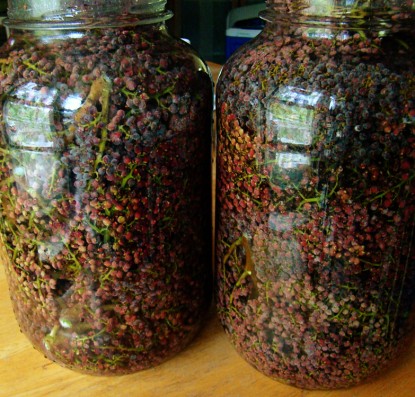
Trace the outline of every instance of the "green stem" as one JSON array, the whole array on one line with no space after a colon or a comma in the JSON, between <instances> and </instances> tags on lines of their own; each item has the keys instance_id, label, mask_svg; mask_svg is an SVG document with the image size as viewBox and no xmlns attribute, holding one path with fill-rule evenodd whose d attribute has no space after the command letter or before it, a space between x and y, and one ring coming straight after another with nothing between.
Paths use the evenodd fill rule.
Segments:
<instances>
[{"instance_id":1,"label":"green stem","mask_svg":"<svg viewBox=\"0 0 415 397\"><path fill-rule=\"evenodd\" d=\"M46 75L47 73L40 69L34 64L27 60L22 62L24 63L23 64L29 68L35 71L41 75Z\"/></svg>"}]
</instances>

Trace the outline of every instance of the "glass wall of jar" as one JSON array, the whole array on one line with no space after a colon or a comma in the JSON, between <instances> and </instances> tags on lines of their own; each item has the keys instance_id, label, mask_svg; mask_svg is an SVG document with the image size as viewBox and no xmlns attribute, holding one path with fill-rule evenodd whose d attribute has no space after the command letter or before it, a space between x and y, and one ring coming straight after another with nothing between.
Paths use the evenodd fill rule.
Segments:
<instances>
[{"instance_id":1,"label":"glass wall of jar","mask_svg":"<svg viewBox=\"0 0 415 397\"><path fill-rule=\"evenodd\" d=\"M218 147L217 194L217 303L221 322L238 352L252 365L270 377L302 388L329 389L349 387L378 374L401 354L413 333L415 316L415 260L414 229L415 207L415 40L414 6L412 1L312 1L267 0L267 10L261 16L267 21L264 31L230 58L221 72L217 90Z\"/></svg>"},{"instance_id":2,"label":"glass wall of jar","mask_svg":"<svg viewBox=\"0 0 415 397\"><path fill-rule=\"evenodd\" d=\"M7 24L11 36L0 52L0 208L1 214L0 235L12 302L19 325L36 348L63 366L91 374L123 374L155 366L182 350L196 334L208 309L211 296L211 157L212 81L206 65L189 45L169 36L164 21L171 16L163 0L99 1L52 1L10 1Z\"/></svg>"}]
</instances>

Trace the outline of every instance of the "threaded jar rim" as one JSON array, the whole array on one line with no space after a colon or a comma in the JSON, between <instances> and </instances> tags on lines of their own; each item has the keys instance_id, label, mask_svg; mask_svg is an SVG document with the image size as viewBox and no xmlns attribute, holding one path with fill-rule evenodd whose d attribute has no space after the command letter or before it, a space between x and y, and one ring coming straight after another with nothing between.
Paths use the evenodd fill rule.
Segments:
<instances>
[{"instance_id":1,"label":"threaded jar rim","mask_svg":"<svg viewBox=\"0 0 415 397\"><path fill-rule=\"evenodd\" d=\"M84 1L74 0L9 0L7 18L2 22L9 28L23 29L27 30L50 29L95 28L105 26L141 25L162 22L172 17L172 12L165 9L167 0L88 0Z\"/></svg>"},{"instance_id":2,"label":"threaded jar rim","mask_svg":"<svg viewBox=\"0 0 415 397\"><path fill-rule=\"evenodd\" d=\"M335 26L339 27L343 26L354 27L363 29L372 28L383 30L387 30L398 25L401 27L412 28L415 20L415 0L371 0L361 3L360 0L329 0L325 1L317 0L266 0L266 9L260 12L259 16L264 20L268 22L280 21L292 25L302 24Z\"/></svg>"},{"instance_id":3,"label":"threaded jar rim","mask_svg":"<svg viewBox=\"0 0 415 397\"><path fill-rule=\"evenodd\" d=\"M370 0L365 3L360 0L274 0L266 0L266 9L263 15L269 15L270 11L285 15L300 15L312 17L357 19L374 16L389 16L395 19L403 19L408 18L408 15L415 13L415 0Z\"/></svg>"}]
</instances>

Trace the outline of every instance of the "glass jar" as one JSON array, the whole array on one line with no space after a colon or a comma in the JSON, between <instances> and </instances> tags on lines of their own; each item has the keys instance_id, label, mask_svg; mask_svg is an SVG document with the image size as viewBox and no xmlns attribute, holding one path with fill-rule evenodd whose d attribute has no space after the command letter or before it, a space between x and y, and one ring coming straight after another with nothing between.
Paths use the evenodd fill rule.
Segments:
<instances>
[{"instance_id":1,"label":"glass jar","mask_svg":"<svg viewBox=\"0 0 415 397\"><path fill-rule=\"evenodd\" d=\"M329 389L349 387L374 376L398 358L414 331L415 275L414 227L415 217L415 40L414 6L411 1L373 1L369 3L313 0L309 1L269 0L262 16L267 25L260 35L237 51L223 67L217 87L217 114L218 126L217 149L217 303L221 321L234 346L249 363L272 378L306 389Z\"/></svg>"},{"instance_id":2,"label":"glass jar","mask_svg":"<svg viewBox=\"0 0 415 397\"><path fill-rule=\"evenodd\" d=\"M169 35L164 23L172 14L165 10L165 1L49 1L10 1L7 25L11 35L0 54L0 199L2 248L13 307L20 327L36 348L61 365L82 372L100 375L129 373L157 365L182 350L199 330L211 302L211 127L213 103L212 80L206 65L188 44Z\"/></svg>"}]
</instances>

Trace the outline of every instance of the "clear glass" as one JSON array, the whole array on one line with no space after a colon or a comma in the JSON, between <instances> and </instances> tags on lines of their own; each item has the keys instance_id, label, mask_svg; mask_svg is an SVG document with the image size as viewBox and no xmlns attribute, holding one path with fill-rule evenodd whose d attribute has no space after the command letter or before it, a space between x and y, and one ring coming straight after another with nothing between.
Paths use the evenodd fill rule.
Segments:
<instances>
[{"instance_id":1,"label":"clear glass","mask_svg":"<svg viewBox=\"0 0 415 397\"><path fill-rule=\"evenodd\" d=\"M6 269L13 307L21 329L37 349L61 365L82 372L99 375L117 375L152 367L180 352L197 333L207 313L211 299L211 169L212 81L206 65L189 45L168 35L163 20L169 13L112 15L110 26L105 26L105 19L70 22L9 20L10 38L0 51L0 220L1 256Z\"/></svg>"},{"instance_id":2,"label":"clear glass","mask_svg":"<svg viewBox=\"0 0 415 397\"><path fill-rule=\"evenodd\" d=\"M107 16L134 14L146 15L166 12L165 7L167 0L88 0L84 1L74 0L8 0L8 14L9 18L15 21L21 21L58 20L62 21L66 19L72 20L79 19L84 19L92 17L97 17L101 18Z\"/></svg>"},{"instance_id":3,"label":"clear glass","mask_svg":"<svg viewBox=\"0 0 415 397\"><path fill-rule=\"evenodd\" d=\"M216 298L221 321L235 348L251 365L272 378L306 389L330 389L350 387L375 376L401 356L414 332L415 304L415 182L415 23L411 5L380 10L355 7L353 18L346 14L316 13L301 3L269 2L263 17L268 22L262 33L235 53L223 67L217 87L217 167Z\"/></svg>"}]
</instances>

